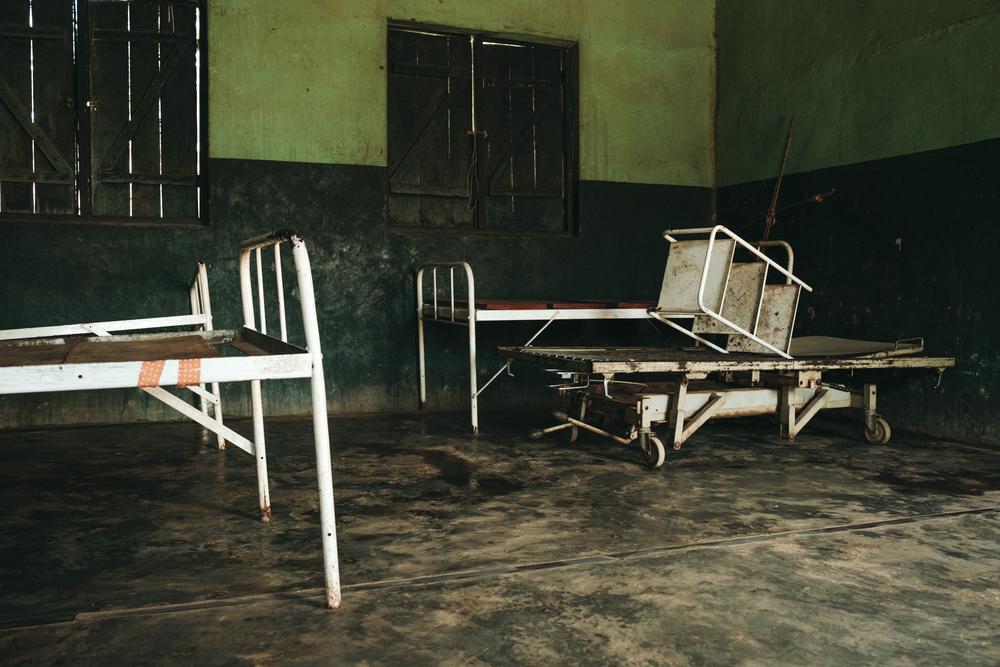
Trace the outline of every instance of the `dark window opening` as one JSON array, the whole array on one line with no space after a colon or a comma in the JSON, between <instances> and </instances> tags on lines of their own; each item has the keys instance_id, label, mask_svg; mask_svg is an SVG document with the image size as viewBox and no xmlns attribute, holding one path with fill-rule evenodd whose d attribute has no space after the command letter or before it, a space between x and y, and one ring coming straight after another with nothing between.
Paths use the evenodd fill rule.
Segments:
<instances>
[{"instance_id":1,"label":"dark window opening","mask_svg":"<svg viewBox=\"0 0 1000 667\"><path fill-rule=\"evenodd\" d=\"M575 187L578 169L577 108L577 58L575 45L531 42L481 34L394 24L388 29L388 214L391 227L507 233L543 233L566 234L575 232Z\"/></svg>"},{"instance_id":2,"label":"dark window opening","mask_svg":"<svg viewBox=\"0 0 1000 667\"><path fill-rule=\"evenodd\" d=\"M206 159L207 155L206 73L204 53L205 17L203 0L3 0L0 4L0 217L193 222L207 219Z\"/></svg>"}]
</instances>

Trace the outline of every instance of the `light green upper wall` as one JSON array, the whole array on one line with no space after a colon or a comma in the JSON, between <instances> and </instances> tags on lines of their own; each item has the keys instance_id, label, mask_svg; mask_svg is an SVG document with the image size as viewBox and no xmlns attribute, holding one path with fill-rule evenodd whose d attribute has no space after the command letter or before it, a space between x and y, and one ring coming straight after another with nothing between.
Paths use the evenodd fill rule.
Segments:
<instances>
[{"instance_id":1,"label":"light green upper wall","mask_svg":"<svg viewBox=\"0 0 1000 667\"><path fill-rule=\"evenodd\" d=\"M581 179L705 186L712 185L714 171L712 143L715 90L714 55L714 0L506 0L502 2L423 0L214 0L209 3L210 127L212 157L222 157L385 166L386 160L386 22L391 18L510 34L533 35L577 41L580 48L580 169Z\"/></svg>"},{"instance_id":2,"label":"light green upper wall","mask_svg":"<svg viewBox=\"0 0 1000 667\"><path fill-rule=\"evenodd\" d=\"M795 116L795 131L787 169L788 173L852 163L1000 137L1000 0L718 0L718 184L726 185L774 177L789 116Z\"/></svg>"}]
</instances>

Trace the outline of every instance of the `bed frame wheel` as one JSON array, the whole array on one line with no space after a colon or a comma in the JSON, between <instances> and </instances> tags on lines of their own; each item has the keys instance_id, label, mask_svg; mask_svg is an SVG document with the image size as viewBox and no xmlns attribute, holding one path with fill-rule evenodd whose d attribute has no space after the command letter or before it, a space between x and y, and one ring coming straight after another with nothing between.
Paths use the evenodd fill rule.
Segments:
<instances>
[{"instance_id":1,"label":"bed frame wheel","mask_svg":"<svg viewBox=\"0 0 1000 667\"><path fill-rule=\"evenodd\" d=\"M637 444L643 456L645 464L648 468L653 469L661 467L665 460L665 448L662 442L655 434L649 433L639 433Z\"/></svg>"},{"instance_id":2,"label":"bed frame wheel","mask_svg":"<svg viewBox=\"0 0 1000 667\"><path fill-rule=\"evenodd\" d=\"M876 417L874 421L874 428L865 427L865 437L868 442L872 444L881 445L887 444L890 440L891 436L891 429L889 424L883 417Z\"/></svg>"}]
</instances>

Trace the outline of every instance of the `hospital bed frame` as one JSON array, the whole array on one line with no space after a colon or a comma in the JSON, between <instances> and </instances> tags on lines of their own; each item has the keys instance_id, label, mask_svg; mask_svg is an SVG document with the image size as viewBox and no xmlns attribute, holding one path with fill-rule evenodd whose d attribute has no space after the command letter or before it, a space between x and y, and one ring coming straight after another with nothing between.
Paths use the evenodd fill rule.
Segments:
<instances>
[{"instance_id":1,"label":"hospital bed frame","mask_svg":"<svg viewBox=\"0 0 1000 667\"><path fill-rule=\"evenodd\" d=\"M420 410L425 409L427 402L425 334L425 321L467 327L468 331L470 414L473 434L478 434L478 399L485 391L505 370L509 372L509 362L501 366L483 385L479 387L476 348L476 330L478 324L488 322L534 321L543 323L524 345L529 347L555 320L633 320L650 318L649 309L653 303L598 301L493 300L477 298L472 267L467 261L429 263L418 267L416 278L416 307L418 336L419 400ZM456 292L456 272L458 272L458 287ZM461 282L465 283L463 299ZM424 280L429 273L430 281Z\"/></svg>"},{"instance_id":2,"label":"hospital bed frame","mask_svg":"<svg viewBox=\"0 0 1000 667\"><path fill-rule=\"evenodd\" d=\"M876 384L865 384L861 390L824 380L824 374L862 370L925 368L942 371L955 365L955 358L916 356L924 350L921 339L888 344L819 337L792 340L815 356L791 358L746 354L726 354L703 348L546 348L498 347L498 354L504 358L533 362L561 375L562 381L556 388L563 397L565 410L555 411L556 425L529 433L534 440L556 431L565 431L572 442L581 428L625 445L636 444L650 467L660 467L665 461L664 441L677 451L702 426L712 419L771 414L779 416L779 434L790 441L823 409L856 408L863 410L866 440L874 444L886 444L891 436L890 424L876 411ZM640 381L621 381L618 376L644 374Z\"/></svg>"},{"instance_id":3,"label":"hospital bed frame","mask_svg":"<svg viewBox=\"0 0 1000 667\"><path fill-rule=\"evenodd\" d=\"M336 609L341 599L324 372L313 282L308 254L302 238L296 232L280 231L243 242L238 260L244 325L240 330L214 330L205 264L200 264L190 291L192 314L186 315L20 329L0 331L0 395L121 388L138 388L216 434L220 449L228 442L255 457L260 519L267 523L271 518L261 387L262 380L309 378L311 382L311 407L319 496L326 606ZM218 383L246 381L250 382L253 438L247 439L223 423ZM286 243L290 246L296 274L306 348L288 343L280 247ZM267 334L265 309L262 250L273 247L280 339ZM196 408L164 387L185 388L198 396L201 408ZM255 316L251 274L251 261L255 262L258 312ZM148 333L151 329L194 327L193 331Z\"/></svg>"}]
</instances>

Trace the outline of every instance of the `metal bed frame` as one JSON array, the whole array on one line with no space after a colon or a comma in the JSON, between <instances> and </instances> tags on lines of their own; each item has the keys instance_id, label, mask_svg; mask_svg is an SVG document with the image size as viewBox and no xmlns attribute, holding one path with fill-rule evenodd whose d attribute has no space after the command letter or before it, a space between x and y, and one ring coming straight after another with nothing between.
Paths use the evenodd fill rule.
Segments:
<instances>
[{"instance_id":1,"label":"metal bed frame","mask_svg":"<svg viewBox=\"0 0 1000 667\"><path fill-rule=\"evenodd\" d=\"M558 425L531 431L534 438L564 430L573 441L581 428L629 446L635 440L650 466L659 467L665 460L664 440L676 450L710 419L765 414L779 415L781 436L791 440L823 409L862 408L867 440L882 445L891 437L890 425L876 412L876 385L867 383L860 391L823 381L823 373L851 372L857 369L930 368L942 372L956 363L952 357L917 357L923 350L922 338L888 344L821 337L791 338L801 290L812 288L793 274L794 253L784 241L765 241L752 245L722 225L711 227L667 230L662 234L669 246L659 300L649 315L694 340L699 348L566 348L498 347L499 355L509 360L531 361L563 376L558 388L567 410L555 412ZM761 248L782 247L788 258L784 267L765 255ZM606 423L625 427L620 436L587 420L588 413ZM616 375L655 375L639 382L616 380ZM704 336L726 336L725 348ZM778 271L780 284L768 280L769 271ZM737 249L750 260L736 262ZM675 322L689 319L690 329Z\"/></svg>"},{"instance_id":2,"label":"metal bed frame","mask_svg":"<svg viewBox=\"0 0 1000 667\"><path fill-rule=\"evenodd\" d=\"M468 261L427 263L418 268L416 278L416 300L419 379L419 403L421 411L426 408L427 400L426 376L425 321L468 327L470 414L473 435L479 435L478 398L510 366L509 362L503 365L480 387L478 383L478 372L476 350L476 324L488 322L534 321L543 323L523 346L528 348L555 320L623 320L650 319L648 309L653 304L622 302L551 301L477 301L473 271ZM459 272L459 291L463 277L465 284L464 300L456 299L456 268ZM425 276L429 272L432 279L425 285ZM443 278L439 282L439 269ZM443 280L447 270L447 283ZM490 304L502 306L491 308Z\"/></svg>"},{"instance_id":3,"label":"metal bed frame","mask_svg":"<svg viewBox=\"0 0 1000 667\"><path fill-rule=\"evenodd\" d=\"M7 330L0 332L0 395L121 388L138 388L216 434L220 450L227 441L254 457L256 464L260 520L267 523L271 518L261 387L262 380L309 378L311 382L311 406L319 497L326 607L337 608L341 601L330 449L322 355L310 261L302 238L295 232L282 230L243 242L238 260L244 325L240 330L214 330L205 264L199 264L190 292L192 314L185 315ZM252 441L223 424L218 383L248 381L250 385L253 428ZM288 343L280 246L290 245L298 286L305 341L305 348ZM261 250L274 247L275 284L277 289L280 339L267 334ZM198 396L200 409L164 388L171 386L187 389ZM255 315L250 261L255 263L259 322ZM148 333L151 329L194 327L193 331Z\"/></svg>"},{"instance_id":4,"label":"metal bed frame","mask_svg":"<svg viewBox=\"0 0 1000 667\"><path fill-rule=\"evenodd\" d=\"M565 410L554 412L557 425L530 431L533 439L564 429L572 442L581 428L625 445L636 444L650 467L660 467L665 461L664 441L677 451L702 425L713 419L773 414L779 416L779 434L790 441L823 409L854 408L863 410L866 440L874 444L886 444L892 435L890 425L877 411L876 384L865 384L861 390L823 380L824 373L913 368L944 369L955 366L955 358L914 356L923 351L923 340L868 345L869 350L849 356L825 356L793 359L746 354L724 354L704 349L638 348L497 348L504 358L534 362L560 374L564 380L556 387L563 397ZM652 374L655 380L627 381L615 380L618 375ZM859 340L823 339L848 350L858 347ZM592 423L594 416L600 419L604 429ZM620 433L612 432L613 426L622 426Z\"/></svg>"}]
</instances>

